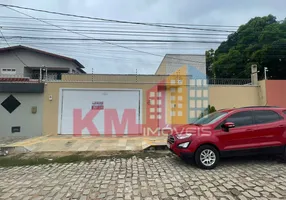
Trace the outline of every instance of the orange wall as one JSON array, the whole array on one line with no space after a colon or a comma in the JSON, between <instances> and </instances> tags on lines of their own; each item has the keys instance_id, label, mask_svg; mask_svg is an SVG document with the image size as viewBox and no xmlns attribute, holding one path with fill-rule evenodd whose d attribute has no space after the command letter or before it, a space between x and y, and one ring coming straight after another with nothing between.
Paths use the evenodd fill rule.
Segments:
<instances>
[{"instance_id":1,"label":"orange wall","mask_svg":"<svg viewBox=\"0 0 286 200\"><path fill-rule=\"evenodd\" d=\"M286 107L286 80L266 80L266 89L267 105L273 106Z\"/></svg>"}]
</instances>

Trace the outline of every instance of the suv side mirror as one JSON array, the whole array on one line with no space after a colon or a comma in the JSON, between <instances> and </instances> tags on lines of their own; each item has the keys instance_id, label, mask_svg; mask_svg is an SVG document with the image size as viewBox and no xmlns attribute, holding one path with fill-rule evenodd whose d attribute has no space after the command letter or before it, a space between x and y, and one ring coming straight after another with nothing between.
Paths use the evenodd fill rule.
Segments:
<instances>
[{"instance_id":1,"label":"suv side mirror","mask_svg":"<svg viewBox=\"0 0 286 200\"><path fill-rule=\"evenodd\" d=\"M228 132L230 128L234 128L235 126L236 125L232 122L227 122L223 124L222 127L224 130Z\"/></svg>"}]
</instances>

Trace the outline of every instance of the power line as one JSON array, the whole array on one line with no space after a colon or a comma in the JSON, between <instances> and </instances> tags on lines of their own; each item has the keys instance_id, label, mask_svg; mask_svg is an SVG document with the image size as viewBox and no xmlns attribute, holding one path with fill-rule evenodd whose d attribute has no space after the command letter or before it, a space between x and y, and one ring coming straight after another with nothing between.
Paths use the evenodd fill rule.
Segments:
<instances>
[{"instance_id":1,"label":"power line","mask_svg":"<svg viewBox=\"0 0 286 200\"><path fill-rule=\"evenodd\" d=\"M97 30L99 29L94 30L89 28L90 29L74 29L72 30L76 32L95 33L100 33L98 34L105 33L120 33L139 34L147 34L151 36L153 35L151 34L160 35L197 35L218 36L228 36L228 34L220 33L214 33L194 32L179 32L153 31L146 31L122 30L114 30L110 29L106 30ZM31 27L13 26L3 26L2 24L2 29L6 30L10 30L29 31L33 31L52 32L59 32L59 30L58 29L46 28Z\"/></svg>"},{"instance_id":2,"label":"power line","mask_svg":"<svg viewBox=\"0 0 286 200\"><path fill-rule=\"evenodd\" d=\"M166 48L171 47L169 48L176 49L186 50L195 49L209 49L209 47L191 47L193 46L187 47L183 47L181 46L185 44L179 43L172 43L170 44L166 43L162 43L146 42L138 44L138 43L119 42L116 44L121 44L131 46L129 47L139 46L140 44L140 48L146 48L151 49L149 48L159 49ZM67 46L80 46L84 47L91 46L96 46L100 48L104 48L107 50L111 49L101 43L90 41L87 43L83 41L81 42L58 42L38 41L28 41L16 40L10 40L10 43L33 44L44 44L48 45ZM123 51L126 52L132 53L134 52L127 51ZM136 53L140 53L142 56L142 53L138 52ZM115 48L110 48L113 49Z\"/></svg>"},{"instance_id":3,"label":"power line","mask_svg":"<svg viewBox=\"0 0 286 200\"><path fill-rule=\"evenodd\" d=\"M97 41L86 41L88 42L82 41L69 41L65 42L61 41L47 41L43 40L43 41L39 40L35 41L31 40L25 40L25 41L18 39L14 39L16 40L10 40L10 43L29 44L45 44L49 45L68 46L79 46L83 47L96 46L102 49L116 49L118 48L113 48L108 45L104 43L100 43ZM183 50L198 49L204 49L209 50L209 45L205 47L202 47L202 43L200 47L194 46L187 46L183 43L162 43L146 42L142 43L126 42L117 42L117 44L119 44L127 46L136 48L137 47L144 48L161 50L165 50L165 48L179 49ZM132 53L135 51L131 51L127 50L129 51L124 51L127 52ZM217 48L214 45L213 48ZM139 53L141 52L136 52Z\"/></svg>"},{"instance_id":4,"label":"power line","mask_svg":"<svg viewBox=\"0 0 286 200\"><path fill-rule=\"evenodd\" d=\"M109 32L114 33L112 32L127 33L138 33L159 34L183 34L192 35L190 34L197 35L214 35L219 36L219 35L223 36L227 36L230 34L228 33L216 33L218 32L212 33L207 33L202 31L182 32L170 32L170 30L159 31L155 29L157 31L152 31L149 29L134 29L134 27L121 27L103 26L105 27L97 26L93 27L89 26L85 26L79 25L81 26L71 25L61 25L62 27L64 26L65 28L69 27L73 27L73 29L68 28L70 29L69 30L79 31L100 32ZM57 29L45 28L45 26L49 26L51 25L35 24L29 24L10 22L7 24L6 20L5 22L1 22L3 28L19 30L31 30L60 31ZM263 30L261 31L257 30L247 34L253 35L260 32L267 33L276 33L273 31L269 31ZM236 34L240 34L242 32L246 32L246 29L241 31ZM87 29L75 29L75 27L82 28L89 28ZM27 25L31 26L29 28L22 25ZM95 30L91 28L96 28L96 30ZM131 30L126 30L127 28ZM119 28L123 28L124 29L119 29Z\"/></svg>"},{"instance_id":5,"label":"power line","mask_svg":"<svg viewBox=\"0 0 286 200\"><path fill-rule=\"evenodd\" d=\"M119 58L120 54L113 54L112 56L104 54L101 53L103 52L100 52L100 49L97 49L100 53L96 53L96 55L89 53L85 53L81 51L77 50L63 49L65 48L55 47L49 47L36 45L32 45L38 48L43 48L55 51L68 51L66 52L70 55L75 55L78 57L92 59L99 58L111 60L122 60L125 62L130 62L134 63L134 62L142 64L150 63L151 64L157 64L155 60L154 63L149 62L151 61L139 61L139 62L133 59L137 59L136 57L128 58L124 57L120 57ZM165 66L172 67L178 67L176 66L186 64L183 62L180 63L176 62L178 61L174 62L171 60L169 60L167 65ZM229 65L227 64L225 65L221 65L220 64L219 69L229 69ZM96 50L90 49L91 50L94 52Z\"/></svg>"},{"instance_id":6,"label":"power line","mask_svg":"<svg viewBox=\"0 0 286 200\"><path fill-rule=\"evenodd\" d=\"M38 19L37 20L53 26L55 26L59 28L70 32L79 35L90 38L90 40L96 40L101 42L100 39L93 38L86 35L76 33L74 32L76 31L72 31L68 29L66 29L60 26L49 23L42 20L40 20L37 18L35 18L26 14L22 13L21 12L8 7L6 8L8 8L15 11L30 17L34 19ZM111 45L116 46L129 49L130 50L140 52L142 53L142 51L136 50L137 49L133 49L126 47L118 46L117 44L109 43L105 42L108 44L113 44ZM161 55L158 55L147 52L144 52L146 55L146 53L162 57ZM177 60L181 60L183 59L179 59ZM178 58L173 58L176 59ZM210 30L209 28L208 30ZM81 40L83 40L82 38Z\"/></svg>"},{"instance_id":7,"label":"power line","mask_svg":"<svg viewBox=\"0 0 286 200\"><path fill-rule=\"evenodd\" d=\"M30 8L26 7L12 5L6 4L0 4L2 6L9 8L16 8L41 12L52 14L55 14L65 16L81 18L96 20L111 22L113 22L125 24L141 25L148 26L152 26L166 28L186 29L191 30L201 30L208 31L227 32L234 32L232 31L225 30L211 29L194 28L178 26L164 25L153 23L149 23L137 22L129 21L117 20L101 18L84 16L80 15L69 14L65 13L50 11L39 9ZM41 20L40 18L39 20Z\"/></svg>"},{"instance_id":8,"label":"power line","mask_svg":"<svg viewBox=\"0 0 286 200\"><path fill-rule=\"evenodd\" d=\"M163 29L156 27L142 27L126 24L117 24L113 25L105 24L93 24L75 23L71 23L73 22L62 24L63 23L54 22L52 23L57 24L66 28L68 27L79 28L91 28L102 29L111 28L115 30L124 30L128 29L133 30L147 30L174 31L187 31L202 32L207 33L228 34L233 33L237 30L228 30L231 32L226 32L222 30L221 32L213 31L209 30L211 29L206 29L209 31L201 30L182 30L171 28L163 28ZM33 23L24 21L20 21L8 22L0 19L2 25L12 25L10 24L21 26L40 26L45 27L49 25L43 24Z\"/></svg>"},{"instance_id":9,"label":"power line","mask_svg":"<svg viewBox=\"0 0 286 200\"><path fill-rule=\"evenodd\" d=\"M67 28L68 27L73 27L73 29L69 28L67 29L77 32L85 31L90 32L94 32L119 33L132 33L130 32L138 33L159 34L175 34L200 35L208 35L223 36L227 36L230 34L228 33L217 33L219 32L207 33L202 31L198 31L194 30L191 32L186 32L188 31L182 32L172 32L169 30L159 31L156 29L154 29L158 31L150 31L150 29L143 29L144 30L148 30L142 32L142 29L134 29L136 28L134 27L120 27L104 26L104 27L96 25L95 27L89 26L91 25L85 26L81 25L79 26L72 24L74 25L68 25L64 24L66 25L59 25L59 26ZM0 20L0 24L1 23L3 28L7 28L15 30L29 30L50 31L60 31L57 29L45 28L45 26L51 26L48 24L30 24L20 23L9 22L7 25L6 21L1 22L1 18ZM270 33L275 33L274 31L260 30L255 30L250 33L247 34L250 35L255 35L260 32L267 33L272 34ZM238 35L243 32L248 32L245 30L243 30L237 33ZM32 28L23 27L23 25L26 25L31 27ZM83 28L89 28L87 29L81 29ZM75 30L75 27L79 27L77 28ZM131 30L126 30L126 29L130 29ZM92 29L95 28L96 30ZM235 32L234 30L233 33Z\"/></svg>"},{"instance_id":10,"label":"power line","mask_svg":"<svg viewBox=\"0 0 286 200\"><path fill-rule=\"evenodd\" d=\"M169 25L175 25L192 26L198 26L215 27L234 27L236 28L240 26L230 25L226 25L208 24L195 24L177 23L150 23L152 24ZM53 18L54 19L44 18L40 18L38 19L49 21L54 21L71 22L75 22L73 21L80 22L84 22L93 23L104 22L106 21L83 20L77 20ZM1 16L0 17L0 18L13 19L27 19L29 20L31 18L19 17ZM119 22L114 22L117 23Z\"/></svg>"},{"instance_id":11,"label":"power line","mask_svg":"<svg viewBox=\"0 0 286 200\"><path fill-rule=\"evenodd\" d=\"M67 52L67 56L69 56L74 57L74 56L78 57L83 60L89 59L87 60L90 60L91 59L96 61L101 60L100 62L109 62L120 61L120 63L128 63L146 65L154 65L158 66L158 63L159 65L161 61L153 61L139 60L141 61L133 60L137 58L132 57L132 59L130 58L122 57L118 57L103 55L99 55L98 53L94 54L80 55L76 53L71 53L71 50L68 49ZM182 64L187 64L185 63L181 63L170 61L168 61L168 67L177 67ZM42 48L55 51L62 52L61 48L60 50L56 49L53 47L53 49L49 47L44 46L32 45L35 46L37 48ZM82 53L82 52L72 50L72 52L77 52ZM93 56L88 56L91 55Z\"/></svg>"},{"instance_id":12,"label":"power line","mask_svg":"<svg viewBox=\"0 0 286 200\"><path fill-rule=\"evenodd\" d=\"M105 36L113 36L111 37L118 36L122 37L120 36L133 37L142 37L147 38L145 37L154 38L181 38L188 39L186 38L199 39L226 39L226 36L222 36L218 35L214 37L204 36L204 34L196 34L200 36L189 36L176 34L172 35L161 34L157 35L158 34L153 35L147 34L138 34L130 32L129 34L121 33L113 33L110 31L111 33L104 33ZM24 31L25 32L34 32L36 31L40 33L51 33L64 34L64 32L57 31L41 30L36 30L38 29L32 30L27 29L29 30L3 28L3 30L8 31L12 31L22 35ZM91 35L102 35L102 33L98 33L95 31L80 31L74 30L75 32L79 32ZM24 33L27 34L29 34L29 36L35 36L28 33ZM46 35L41 34L44 36ZM49 36L51 35L49 34L48 34ZM193 34L188 34L191 35Z\"/></svg>"},{"instance_id":13,"label":"power line","mask_svg":"<svg viewBox=\"0 0 286 200\"><path fill-rule=\"evenodd\" d=\"M11 40L10 43L19 44L24 44L22 45L29 44L39 44L53 46L62 46L64 47L69 46L82 47L88 49L87 47L98 47L100 51L116 51L128 53L137 53L141 55L143 54L137 52L133 52L115 49L113 48L108 48L105 46L97 46L102 43L95 43L91 42L87 43L79 42L72 42L67 43L63 42L58 42L38 41L24 41L24 42L20 40ZM140 43L140 48L151 48L155 50L162 50L162 48L166 48L170 47L170 44L162 43L142 43L141 45ZM171 48L173 49L186 50L198 50L196 49L206 50L210 48L208 47L201 47L191 46L187 47L181 46L185 44L177 43L174 43ZM119 44L123 44L131 46L138 45L137 43L121 43ZM179 44L179 46L175 45Z\"/></svg>"},{"instance_id":14,"label":"power line","mask_svg":"<svg viewBox=\"0 0 286 200\"><path fill-rule=\"evenodd\" d=\"M25 66L27 66L20 58L16 53L16 52L13 51L13 53L18 60ZM1 26L0 28L0 32L2 36L2 37L5 41L8 46L10 47L10 46L4 35L1 30Z\"/></svg>"},{"instance_id":15,"label":"power line","mask_svg":"<svg viewBox=\"0 0 286 200\"><path fill-rule=\"evenodd\" d=\"M48 24L52 26L54 26L67 31L75 34L89 38L95 39L93 37L89 37L89 36L72 31L61 27L62 26L55 25L45 21L41 20L38 19L34 17L20 11L19 11L7 6L4 6L7 8L14 11L24 15L32 18L42 22ZM155 56L164 57L164 56L157 54L152 53L139 50L124 46L112 43L105 41L100 41L114 46L115 46L134 51L140 52L146 54L152 55ZM196 62L205 64L205 62L193 61L188 60L190 61L188 62ZM173 59L181 60L182 59L174 58ZM1 3L0 5L2 5Z\"/></svg>"},{"instance_id":16,"label":"power line","mask_svg":"<svg viewBox=\"0 0 286 200\"><path fill-rule=\"evenodd\" d=\"M80 38L54 37L38 37L20 36L9 36L5 38L14 39L12 38L21 39L25 39L44 40L58 40L77 41L94 41L92 40L100 41L104 41L123 42L150 42L161 43L159 42L168 43L219 43L220 45L221 41L209 41L183 40L155 40L148 39L150 40L134 39L121 39L103 38L85 38L87 39Z\"/></svg>"}]
</instances>

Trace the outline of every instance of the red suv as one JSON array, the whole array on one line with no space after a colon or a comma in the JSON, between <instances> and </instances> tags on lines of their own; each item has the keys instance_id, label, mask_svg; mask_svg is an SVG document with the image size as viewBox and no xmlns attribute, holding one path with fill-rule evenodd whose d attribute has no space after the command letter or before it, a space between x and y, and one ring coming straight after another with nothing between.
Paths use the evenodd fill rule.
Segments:
<instances>
[{"instance_id":1,"label":"red suv","mask_svg":"<svg viewBox=\"0 0 286 200\"><path fill-rule=\"evenodd\" d=\"M170 150L181 158L193 158L196 164L203 169L212 169L216 167L221 157L264 154L278 154L283 155L286 159L286 108L265 106L261 107L248 107L220 110L205 116L199 119L192 124L189 124L172 129L172 133L169 134L167 144Z\"/></svg>"}]
</instances>

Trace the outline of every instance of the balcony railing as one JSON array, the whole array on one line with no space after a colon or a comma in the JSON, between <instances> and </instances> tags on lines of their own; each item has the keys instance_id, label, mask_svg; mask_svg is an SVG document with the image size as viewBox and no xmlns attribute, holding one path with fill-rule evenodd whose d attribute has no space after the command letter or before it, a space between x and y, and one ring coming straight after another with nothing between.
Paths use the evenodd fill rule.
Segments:
<instances>
[{"instance_id":1,"label":"balcony railing","mask_svg":"<svg viewBox=\"0 0 286 200\"><path fill-rule=\"evenodd\" d=\"M9 75L4 75L0 74L0 82L41 82L48 81L61 80L61 74L55 73L48 73L47 76L47 78L45 74L40 75L40 73L27 73L23 74ZM43 76L42 77L42 78L39 77Z\"/></svg>"}]
</instances>

